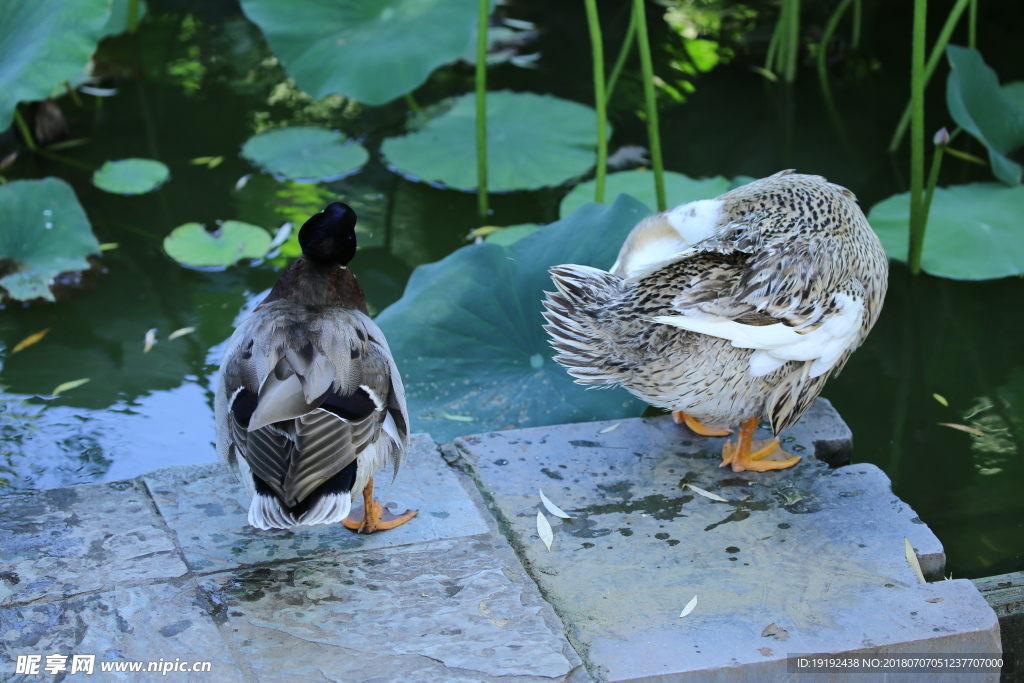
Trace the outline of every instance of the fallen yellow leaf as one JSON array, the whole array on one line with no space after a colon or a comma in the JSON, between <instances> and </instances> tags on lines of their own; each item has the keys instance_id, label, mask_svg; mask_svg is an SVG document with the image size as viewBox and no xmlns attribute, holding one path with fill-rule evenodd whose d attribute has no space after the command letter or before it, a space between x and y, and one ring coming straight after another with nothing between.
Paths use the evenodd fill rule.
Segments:
<instances>
[{"instance_id":1,"label":"fallen yellow leaf","mask_svg":"<svg viewBox=\"0 0 1024 683\"><path fill-rule=\"evenodd\" d=\"M933 393L933 398L938 402L945 407L948 407L948 401L941 395L937 393Z\"/></svg>"},{"instance_id":2,"label":"fallen yellow leaf","mask_svg":"<svg viewBox=\"0 0 1024 683\"><path fill-rule=\"evenodd\" d=\"M185 327L174 331L167 336L167 341L170 341L179 337L190 334L197 329L194 327Z\"/></svg>"},{"instance_id":3,"label":"fallen yellow leaf","mask_svg":"<svg viewBox=\"0 0 1024 683\"><path fill-rule=\"evenodd\" d=\"M605 434L615 430L619 427L621 423L616 423L612 425L603 429L598 432L600 434Z\"/></svg>"},{"instance_id":4,"label":"fallen yellow leaf","mask_svg":"<svg viewBox=\"0 0 1024 683\"><path fill-rule=\"evenodd\" d=\"M947 427L968 433L980 437L986 436L984 432L978 429L964 425L951 423L937 423L938 425Z\"/></svg>"},{"instance_id":5,"label":"fallen yellow leaf","mask_svg":"<svg viewBox=\"0 0 1024 683\"><path fill-rule=\"evenodd\" d=\"M66 382L59 385L51 392L52 396L57 396L65 391L81 386L90 381L90 378L83 378Z\"/></svg>"},{"instance_id":6,"label":"fallen yellow leaf","mask_svg":"<svg viewBox=\"0 0 1024 683\"><path fill-rule=\"evenodd\" d=\"M912 546L907 538L905 538L905 552L906 558L918 579L919 583L924 583L926 582L916 554Z\"/></svg>"},{"instance_id":7,"label":"fallen yellow leaf","mask_svg":"<svg viewBox=\"0 0 1024 683\"><path fill-rule=\"evenodd\" d=\"M684 484L684 488L688 487L696 493L711 500L721 502L731 502L726 499L716 494L712 493L688 483Z\"/></svg>"},{"instance_id":8,"label":"fallen yellow leaf","mask_svg":"<svg viewBox=\"0 0 1024 683\"><path fill-rule=\"evenodd\" d=\"M453 420L451 421L470 422L475 421L475 418L470 416L454 414L450 414L446 412L442 412L441 415L444 419Z\"/></svg>"},{"instance_id":9,"label":"fallen yellow leaf","mask_svg":"<svg viewBox=\"0 0 1024 683\"><path fill-rule=\"evenodd\" d=\"M143 353L148 353L156 343L156 328L152 328L146 332Z\"/></svg>"},{"instance_id":10,"label":"fallen yellow leaf","mask_svg":"<svg viewBox=\"0 0 1024 683\"><path fill-rule=\"evenodd\" d=\"M27 337L14 346L11 352L12 355L38 342L49 332L51 328L46 328Z\"/></svg>"},{"instance_id":11,"label":"fallen yellow leaf","mask_svg":"<svg viewBox=\"0 0 1024 683\"><path fill-rule=\"evenodd\" d=\"M548 511L555 516L566 519L571 519L571 516L566 513L551 501L549 500L542 490L538 489L542 503Z\"/></svg>"},{"instance_id":12,"label":"fallen yellow leaf","mask_svg":"<svg viewBox=\"0 0 1024 683\"><path fill-rule=\"evenodd\" d=\"M553 540L553 531L548 521L542 512L538 510L537 517L537 527L539 536L550 552Z\"/></svg>"}]
</instances>

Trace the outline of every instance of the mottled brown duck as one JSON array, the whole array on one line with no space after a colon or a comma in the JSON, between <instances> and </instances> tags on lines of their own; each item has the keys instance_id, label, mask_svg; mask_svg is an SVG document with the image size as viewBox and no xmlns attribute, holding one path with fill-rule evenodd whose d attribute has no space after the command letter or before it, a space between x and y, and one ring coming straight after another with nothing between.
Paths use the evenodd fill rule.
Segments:
<instances>
[{"instance_id":1,"label":"mottled brown duck","mask_svg":"<svg viewBox=\"0 0 1024 683\"><path fill-rule=\"evenodd\" d=\"M820 177L784 171L733 190L712 200L695 201L644 219L628 236L610 273L582 265L561 265L550 269L557 292L548 293L544 314L556 359L580 384L595 388L621 386L651 404L668 410L701 434L722 435L730 433L704 424L740 425L737 443L727 442L723 448L723 465L731 464L734 471L783 469L801 460L781 450L778 438L756 443L751 439L760 420L767 420L776 435L797 422L820 393L829 376L837 375L879 317L887 285L888 262L882 247L850 191Z\"/></svg>"}]
</instances>

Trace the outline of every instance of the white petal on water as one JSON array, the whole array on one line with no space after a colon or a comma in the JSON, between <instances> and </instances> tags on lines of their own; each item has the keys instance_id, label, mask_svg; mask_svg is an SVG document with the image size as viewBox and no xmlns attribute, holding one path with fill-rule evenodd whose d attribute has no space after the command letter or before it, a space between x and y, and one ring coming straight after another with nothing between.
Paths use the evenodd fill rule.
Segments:
<instances>
[{"instance_id":1,"label":"white petal on water","mask_svg":"<svg viewBox=\"0 0 1024 683\"><path fill-rule=\"evenodd\" d=\"M697 604L697 596L695 595L687 604L683 609L678 618L683 618L693 611Z\"/></svg>"},{"instance_id":2,"label":"white petal on water","mask_svg":"<svg viewBox=\"0 0 1024 683\"><path fill-rule=\"evenodd\" d=\"M905 538L905 552L906 558L918 579L919 583L926 583L919 561L911 544L907 538Z\"/></svg>"},{"instance_id":3,"label":"white petal on water","mask_svg":"<svg viewBox=\"0 0 1024 683\"><path fill-rule=\"evenodd\" d=\"M193 333L197 329L194 327L185 327L174 331L167 336L167 342L173 340L179 337Z\"/></svg>"},{"instance_id":4,"label":"white petal on water","mask_svg":"<svg viewBox=\"0 0 1024 683\"><path fill-rule=\"evenodd\" d=\"M156 334L157 328L152 328L146 332L143 353L148 353L152 349L156 342Z\"/></svg>"},{"instance_id":5,"label":"white petal on water","mask_svg":"<svg viewBox=\"0 0 1024 683\"><path fill-rule=\"evenodd\" d=\"M571 516L566 513L546 497L542 490L538 489L542 503L549 512L555 516L565 519L571 519Z\"/></svg>"},{"instance_id":6,"label":"white petal on water","mask_svg":"<svg viewBox=\"0 0 1024 683\"><path fill-rule=\"evenodd\" d=\"M603 429L598 432L600 434L605 434L615 430L619 427L621 423L616 423L612 425Z\"/></svg>"},{"instance_id":7,"label":"white petal on water","mask_svg":"<svg viewBox=\"0 0 1024 683\"><path fill-rule=\"evenodd\" d=\"M268 250L272 250L284 244L291 236L295 223L290 221L278 228Z\"/></svg>"},{"instance_id":8,"label":"white petal on water","mask_svg":"<svg viewBox=\"0 0 1024 683\"><path fill-rule=\"evenodd\" d=\"M553 540L553 532L549 522L542 512L538 510L537 517L537 527L539 536L550 552Z\"/></svg>"},{"instance_id":9,"label":"white petal on water","mask_svg":"<svg viewBox=\"0 0 1024 683\"><path fill-rule=\"evenodd\" d=\"M698 494L711 500L721 502L730 502L730 501L716 494L707 491L688 483L683 486L688 487Z\"/></svg>"}]
</instances>

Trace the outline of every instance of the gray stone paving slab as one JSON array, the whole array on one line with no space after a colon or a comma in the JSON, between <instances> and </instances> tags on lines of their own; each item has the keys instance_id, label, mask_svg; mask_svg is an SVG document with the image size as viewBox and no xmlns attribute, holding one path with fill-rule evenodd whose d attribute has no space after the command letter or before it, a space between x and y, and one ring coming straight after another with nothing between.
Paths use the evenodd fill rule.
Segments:
<instances>
[{"instance_id":1,"label":"gray stone paving slab","mask_svg":"<svg viewBox=\"0 0 1024 683\"><path fill-rule=\"evenodd\" d=\"M247 526L247 494L235 475L220 464L185 466L156 471L143 476L160 512L176 535L186 560L193 571L202 573L236 568L241 565L255 565L265 562L307 558L408 544L487 532L486 524L452 471L438 456L436 447L427 435L414 435L411 448L396 479L383 470L375 478L375 494L382 503L400 512L406 509L419 509L419 515L410 522L384 533L358 535L339 525L310 527L294 531L263 531Z\"/></svg>"},{"instance_id":2,"label":"gray stone paving slab","mask_svg":"<svg viewBox=\"0 0 1024 683\"><path fill-rule=\"evenodd\" d=\"M695 436L666 417L617 422L579 424L477 435L455 441L536 582L562 617L591 674L602 680L790 680L783 663L788 653L866 651L879 652L1000 652L997 616L968 580L919 585L905 557L904 537L912 541L926 573L938 579L945 563L941 545L913 511L892 493L887 477L873 465L854 465L832 470L812 457L782 472L738 473L719 467L721 440ZM552 550L546 550L535 530L540 488L574 518L566 521L547 515L555 532ZM819 435L794 429L786 447L807 456L821 450L834 457L844 449ZM680 487L687 482L730 500L718 503ZM698 607L681 620L679 611L696 595ZM810 682L817 677L801 673L795 680ZM996 680L999 675L980 675L970 680Z\"/></svg>"},{"instance_id":3,"label":"gray stone paving slab","mask_svg":"<svg viewBox=\"0 0 1024 683\"><path fill-rule=\"evenodd\" d=\"M0 606L50 599L149 581L183 576L187 570L144 487L134 481L100 483L0 497Z\"/></svg>"},{"instance_id":4,"label":"gray stone paving slab","mask_svg":"<svg viewBox=\"0 0 1024 683\"><path fill-rule=\"evenodd\" d=\"M38 675L7 677L14 669L11 665L18 655L42 655L44 667L46 654L66 655L64 681L157 680L161 675L153 672L102 672L101 665L105 662L142 661L148 667L149 662L210 662L210 673L167 673L168 680L196 682L221 681L228 683L245 680L231 659L231 653L219 633L209 609L213 606L190 579L81 596L62 601L0 609L0 661L8 663L0 678L6 680L55 680L62 672L47 673L42 666ZM70 674L73 654L91 654L96 656L93 672Z\"/></svg>"},{"instance_id":5,"label":"gray stone paving slab","mask_svg":"<svg viewBox=\"0 0 1024 683\"><path fill-rule=\"evenodd\" d=\"M496 539L466 537L396 548L202 577L201 583L226 610L229 626L255 675L262 681L288 681L309 675L320 681L328 671L343 672L340 680L423 681L462 681L483 680L538 681L563 680L580 664L560 630L552 630L543 613L550 608L505 575L494 563Z\"/></svg>"}]
</instances>

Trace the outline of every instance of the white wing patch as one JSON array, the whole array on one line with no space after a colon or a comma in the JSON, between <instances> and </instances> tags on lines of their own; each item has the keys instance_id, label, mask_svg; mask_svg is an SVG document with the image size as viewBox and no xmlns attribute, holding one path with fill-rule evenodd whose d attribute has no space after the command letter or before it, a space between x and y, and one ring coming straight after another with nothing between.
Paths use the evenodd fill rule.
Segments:
<instances>
[{"instance_id":1,"label":"white wing patch","mask_svg":"<svg viewBox=\"0 0 1024 683\"><path fill-rule=\"evenodd\" d=\"M729 340L734 347L755 350L750 359L749 371L755 377L766 375L790 361L813 361L808 375L812 378L822 375L834 366L842 354L853 346L862 325L864 310L863 300L841 293L834 293L832 298L838 310L813 331L802 333L781 323L762 326L745 325L722 317L702 316L659 316L652 318L654 322L673 326L706 335Z\"/></svg>"},{"instance_id":2,"label":"white wing patch","mask_svg":"<svg viewBox=\"0 0 1024 683\"><path fill-rule=\"evenodd\" d=\"M620 255L610 272L620 274L632 281L642 278L679 259L693 245L715 233L720 227L723 202L719 200L699 200L682 205L651 218L637 226L626 241L628 252Z\"/></svg>"},{"instance_id":3,"label":"white wing patch","mask_svg":"<svg viewBox=\"0 0 1024 683\"><path fill-rule=\"evenodd\" d=\"M693 201L666 212L666 218L688 247L709 237L717 231L721 217L723 201L715 199Z\"/></svg>"}]
</instances>

